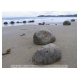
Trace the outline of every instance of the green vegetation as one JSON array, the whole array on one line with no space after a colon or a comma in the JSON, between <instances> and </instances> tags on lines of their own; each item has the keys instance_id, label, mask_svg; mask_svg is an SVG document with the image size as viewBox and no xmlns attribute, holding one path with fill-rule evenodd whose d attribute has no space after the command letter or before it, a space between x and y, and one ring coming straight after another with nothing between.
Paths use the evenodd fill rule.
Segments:
<instances>
[{"instance_id":1,"label":"green vegetation","mask_svg":"<svg viewBox=\"0 0 80 80\"><path fill-rule=\"evenodd\" d=\"M77 17L77 14L72 14L74 15L40 15L36 17Z\"/></svg>"}]
</instances>

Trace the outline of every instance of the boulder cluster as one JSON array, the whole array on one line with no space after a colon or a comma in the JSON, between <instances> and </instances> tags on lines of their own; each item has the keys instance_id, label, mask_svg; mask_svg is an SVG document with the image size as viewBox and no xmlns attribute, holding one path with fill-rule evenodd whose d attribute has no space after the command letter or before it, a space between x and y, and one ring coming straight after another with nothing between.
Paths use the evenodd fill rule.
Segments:
<instances>
[{"instance_id":1,"label":"boulder cluster","mask_svg":"<svg viewBox=\"0 0 80 80\"><path fill-rule=\"evenodd\" d=\"M43 46L37 50L33 56L32 55L32 60L33 64L38 65L45 65L53 63L59 61L61 59L62 53L59 47L55 44L53 42L56 40L54 34L49 30L45 30L41 29L43 30L39 30L35 32L33 36L33 40L34 44L39 45L45 45Z\"/></svg>"},{"instance_id":2,"label":"boulder cluster","mask_svg":"<svg viewBox=\"0 0 80 80\"><path fill-rule=\"evenodd\" d=\"M25 20L21 22L17 21L16 23L19 23L17 24L22 23L27 23L27 20L26 22ZM28 21L28 23L35 22L34 20L29 20L31 21ZM15 22L14 21L11 21L10 24L15 24ZM7 25L8 23L9 22L4 22L4 25Z\"/></svg>"}]
</instances>

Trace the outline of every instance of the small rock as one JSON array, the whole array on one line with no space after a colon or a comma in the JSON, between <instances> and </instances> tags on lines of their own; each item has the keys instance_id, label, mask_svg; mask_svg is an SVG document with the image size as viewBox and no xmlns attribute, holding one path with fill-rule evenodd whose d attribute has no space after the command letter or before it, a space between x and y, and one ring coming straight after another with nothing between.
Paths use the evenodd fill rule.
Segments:
<instances>
[{"instance_id":1,"label":"small rock","mask_svg":"<svg viewBox=\"0 0 80 80\"><path fill-rule=\"evenodd\" d=\"M44 25L46 23L44 22L40 23L37 24L39 25Z\"/></svg>"},{"instance_id":2,"label":"small rock","mask_svg":"<svg viewBox=\"0 0 80 80\"><path fill-rule=\"evenodd\" d=\"M74 22L75 20L76 19L71 19L71 22Z\"/></svg>"},{"instance_id":3,"label":"small rock","mask_svg":"<svg viewBox=\"0 0 80 80\"><path fill-rule=\"evenodd\" d=\"M26 21L23 21L23 23L26 23Z\"/></svg>"},{"instance_id":4,"label":"small rock","mask_svg":"<svg viewBox=\"0 0 80 80\"><path fill-rule=\"evenodd\" d=\"M19 23L19 21L15 22L18 23Z\"/></svg>"},{"instance_id":5,"label":"small rock","mask_svg":"<svg viewBox=\"0 0 80 80\"><path fill-rule=\"evenodd\" d=\"M11 50L12 49L7 49L5 53L2 53L2 55L5 55L10 54Z\"/></svg>"},{"instance_id":6,"label":"small rock","mask_svg":"<svg viewBox=\"0 0 80 80\"><path fill-rule=\"evenodd\" d=\"M29 22L28 20L28 23L35 22L34 20L30 20Z\"/></svg>"},{"instance_id":7,"label":"small rock","mask_svg":"<svg viewBox=\"0 0 80 80\"><path fill-rule=\"evenodd\" d=\"M23 34L19 36L24 36L26 34Z\"/></svg>"},{"instance_id":8,"label":"small rock","mask_svg":"<svg viewBox=\"0 0 80 80\"><path fill-rule=\"evenodd\" d=\"M27 48L30 49L32 47Z\"/></svg>"},{"instance_id":9,"label":"small rock","mask_svg":"<svg viewBox=\"0 0 80 80\"><path fill-rule=\"evenodd\" d=\"M61 59L62 53L59 47L52 43L48 44L38 49L33 56L32 59L33 64L38 65L45 65L53 63L59 61Z\"/></svg>"}]
</instances>

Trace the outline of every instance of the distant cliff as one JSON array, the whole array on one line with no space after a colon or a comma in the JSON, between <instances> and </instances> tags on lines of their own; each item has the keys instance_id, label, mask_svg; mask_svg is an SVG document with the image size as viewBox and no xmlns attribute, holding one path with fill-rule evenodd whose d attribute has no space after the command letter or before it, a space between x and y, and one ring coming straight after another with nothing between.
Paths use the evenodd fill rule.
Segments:
<instances>
[{"instance_id":1,"label":"distant cliff","mask_svg":"<svg viewBox=\"0 0 80 80\"><path fill-rule=\"evenodd\" d=\"M40 15L36 17L77 17L77 14L73 14L75 15Z\"/></svg>"}]
</instances>

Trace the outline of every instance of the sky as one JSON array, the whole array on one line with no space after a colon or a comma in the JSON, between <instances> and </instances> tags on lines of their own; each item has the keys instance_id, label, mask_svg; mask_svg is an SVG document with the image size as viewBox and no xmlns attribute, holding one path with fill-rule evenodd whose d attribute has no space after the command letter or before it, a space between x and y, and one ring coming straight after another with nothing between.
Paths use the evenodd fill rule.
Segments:
<instances>
[{"instance_id":1,"label":"sky","mask_svg":"<svg viewBox=\"0 0 80 80\"><path fill-rule=\"evenodd\" d=\"M77 12L75 11L5 11L7 12L2 12L2 16L3 18L6 17L34 17L40 15L60 15L73 14L77 14Z\"/></svg>"}]
</instances>

